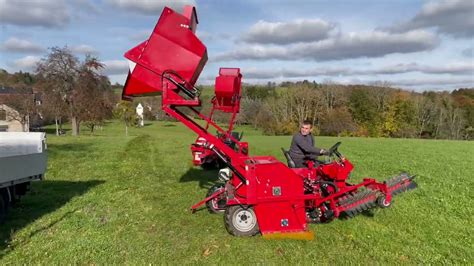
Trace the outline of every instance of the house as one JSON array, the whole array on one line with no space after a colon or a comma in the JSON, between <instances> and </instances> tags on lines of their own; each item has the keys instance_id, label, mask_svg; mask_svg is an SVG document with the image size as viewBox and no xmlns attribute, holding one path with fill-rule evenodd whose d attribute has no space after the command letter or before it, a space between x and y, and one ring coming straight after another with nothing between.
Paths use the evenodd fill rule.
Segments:
<instances>
[{"instance_id":1,"label":"house","mask_svg":"<svg viewBox=\"0 0 474 266\"><path fill-rule=\"evenodd\" d=\"M29 105L33 106L42 104L37 93L35 93L33 89L29 88L15 88L3 86L0 85L0 131L29 131L30 124L29 121L29 115L22 113L22 109L25 109L25 105Z\"/></svg>"},{"instance_id":2,"label":"house","mask_svg":"<svg viewBox=\"0 0 474 266\"><path fill-rule=\"evenodd\" d=\"M19 118L20 114L14 109L9 107L5 104L0 104L0 132L17 132L28 131L24 129L29 129L29 125L25 125L25 126L21 123Z\"/></svg>"}]
</instances>

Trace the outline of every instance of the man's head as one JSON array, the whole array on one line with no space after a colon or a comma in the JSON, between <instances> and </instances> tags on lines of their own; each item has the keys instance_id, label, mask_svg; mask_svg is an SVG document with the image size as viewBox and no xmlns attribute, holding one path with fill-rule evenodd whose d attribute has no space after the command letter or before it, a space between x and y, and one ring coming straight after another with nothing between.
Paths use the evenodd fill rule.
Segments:
<instances>
[{"instance_id":1,"label":"man's head","mask_svg":"<svg viewBox=\"0 0 474 266\"><path fill-rule=\"evenodd\" d=\"M311 133L312 128L312 124L311 121L307 120L305 120L304 122L303 120L303 124L302 122L300 128L300 133L304 136L305 136Z\"/></svg>"}]
</instances>

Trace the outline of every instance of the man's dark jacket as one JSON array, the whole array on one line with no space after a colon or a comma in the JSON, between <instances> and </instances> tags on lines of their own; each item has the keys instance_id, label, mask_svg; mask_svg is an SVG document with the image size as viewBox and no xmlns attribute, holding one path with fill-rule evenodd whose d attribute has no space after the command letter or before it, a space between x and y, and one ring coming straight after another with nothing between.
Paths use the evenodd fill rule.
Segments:
<instances>
[{"instance_id":1,"label":"man's dark jacket","mask_svg":"<svg viewBox=\"0 0 474 266\"><path fill-rule=\"evenodd\" d=\"M289 152L297 167L303 167L303 163L307 160L312 159L310 160L315 160L320 153L321 149L314 147L314 140L313 135L309 134L305 136L298 132L293 136Z\"/></svg>"}]
</instances>

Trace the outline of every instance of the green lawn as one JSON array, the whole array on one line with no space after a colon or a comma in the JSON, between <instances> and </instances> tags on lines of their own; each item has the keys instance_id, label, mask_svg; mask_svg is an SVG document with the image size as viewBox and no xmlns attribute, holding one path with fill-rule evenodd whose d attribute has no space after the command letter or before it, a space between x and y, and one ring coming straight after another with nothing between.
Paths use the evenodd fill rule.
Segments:
<instances>
[{"instance_id":1,"label":"green lawn","mask_svg":"<svg viewBox=\"0 0 474 266\"><path fill-rule=\"evenodd\" d=\"M243 238L232 237L225 231L222 215L211 215L206 210L191 214L189 207L203 198L208 188L216 179L216 171L206 171L192 166L189 146L196 136L178 123L150 123L142 129L131 128L129 137L125 137L123 127L115 122L109 124L93 136L84 131L81 137L48 135L49 165L45 181L33 183L32 190L15 208L11 209L6 223L0 226L0 264L109 264L113 263L142 264L166 262L176 264L182 263L245 264L264 263L283 264L296 263L300 264L435 263L474 264L473 228L474 142L427 140L316 137L318 146L329 147L340 139L343 143L340 149L356 166L352 178L355 182L368 175L381 180L403 171L416 175L419 188L396 197L392 208L373 211L373 215L362 215L350 220L338 220L329 224L309 225L315 233L315 241L281 240L265 240L261 237ZM244 139L250 143L250 150L253 155L273 155L283 160L280 147L288 147L291 138L287 136L270 137L260 135L257 131L245 129L246 133Z\"/></svg>"}]
</instances>

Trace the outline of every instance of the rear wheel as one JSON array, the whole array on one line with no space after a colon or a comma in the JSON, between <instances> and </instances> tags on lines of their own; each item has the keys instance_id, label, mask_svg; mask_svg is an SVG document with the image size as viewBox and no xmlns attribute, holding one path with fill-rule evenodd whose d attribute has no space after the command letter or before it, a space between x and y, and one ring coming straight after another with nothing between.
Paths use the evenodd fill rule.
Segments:
<instances>
[{"instance_id":1,"label":"rear wheel","mask_svg":"<svg viewBox=\"0 0 474 266\"><path fill-rule=\"evenodd\" d=\"M253 236L259 233L259 229L256 215L252 207L236 205L237 206L231 206L226 208L224 218L227 231L231 234L235 236Z\"/></svg>"},{"instance_id":2,"label":"rear wheel","mask_svg":"<svg viewBox=\"0 0 474 266\"><path fill-rule=\"evenodd\" d=\"M222 193L217 197L206 202L206 206L209 212L212 213L223 213L225 210L226 204L226 200L225 193ZM225 187L225 184L216 184L211 187L210 187L206 196L206 198L210 196L219 190Z\"/></svg>"}]
</instances>

